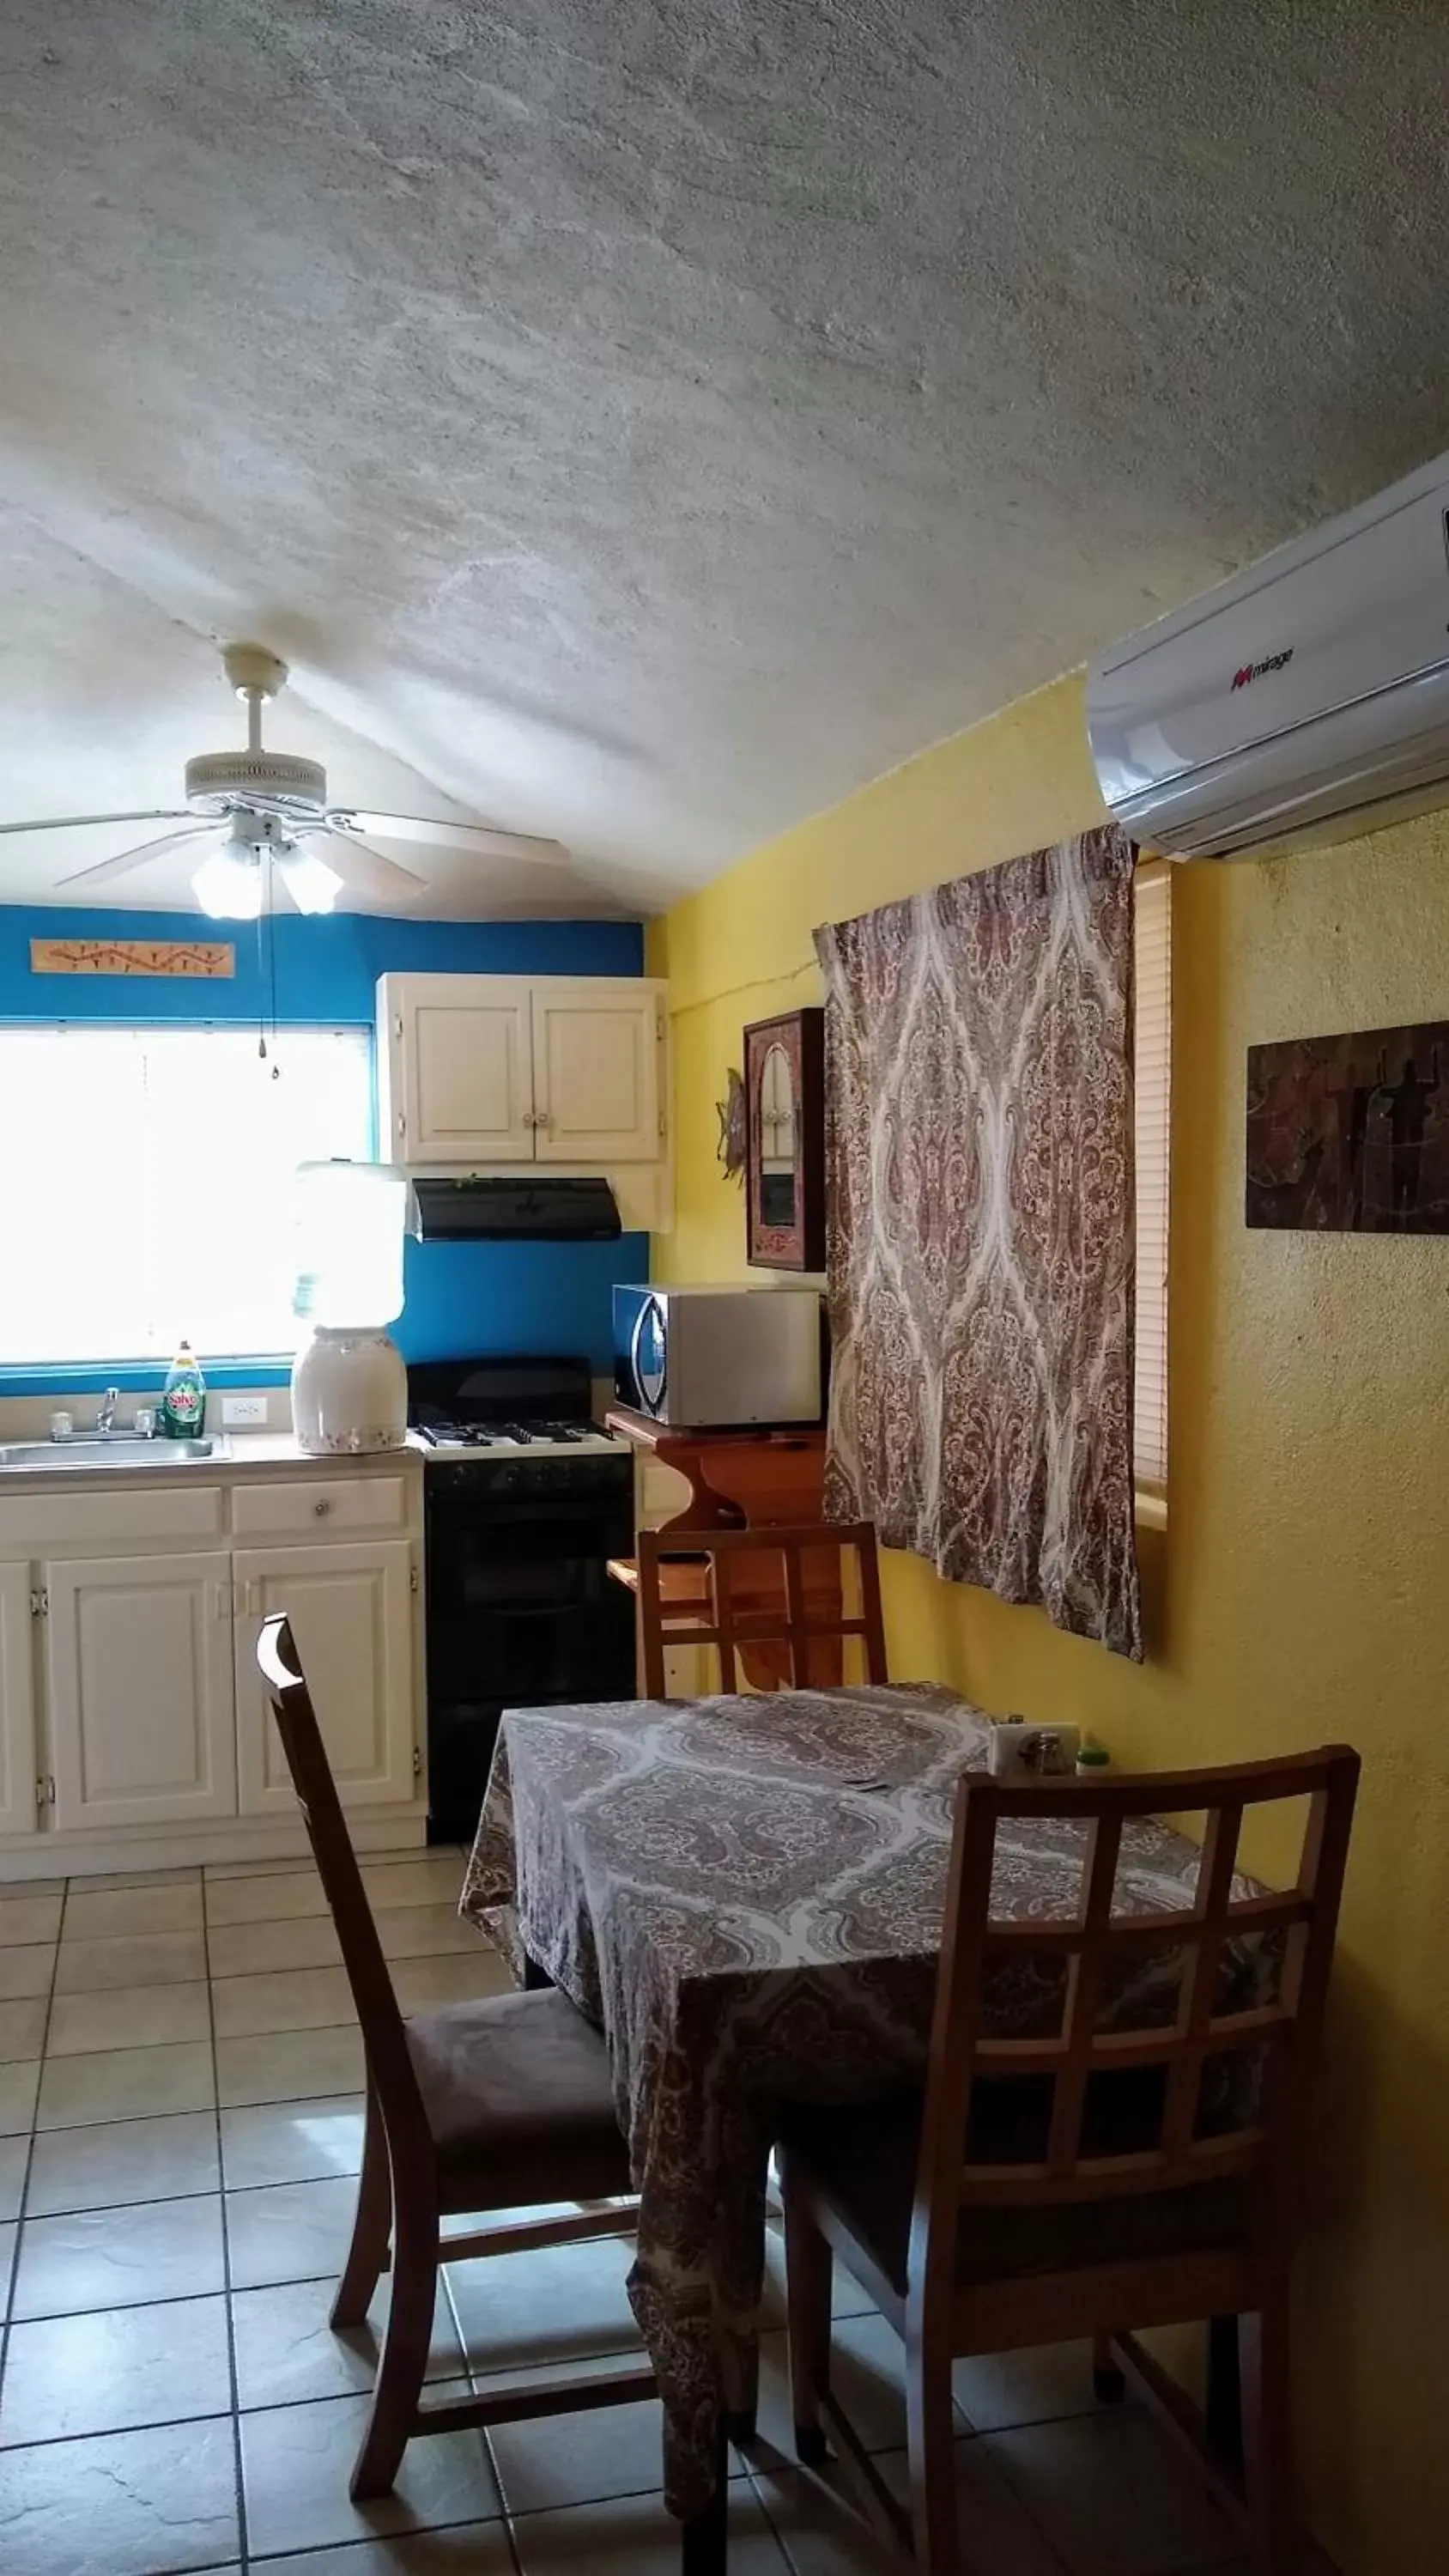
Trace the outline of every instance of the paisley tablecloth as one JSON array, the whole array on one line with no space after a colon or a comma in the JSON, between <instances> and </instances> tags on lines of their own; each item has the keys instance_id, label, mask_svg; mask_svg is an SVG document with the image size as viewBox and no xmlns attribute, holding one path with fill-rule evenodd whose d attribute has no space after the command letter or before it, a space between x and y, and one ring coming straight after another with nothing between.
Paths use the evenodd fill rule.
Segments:
<instances>
[{"instance_id":1,"label":"paisley tablecloth","mask_svg":"<svg viewBox=\"0 0 1449 2576\"><path fill-rule=\"evenodd\" d=\"M523 1950L605 2031L641 2209L629 2297L657 2370L665 2412L665 2495L678 2515L700 2510L715 2480L717 2408L753 2405L764 2250L767 2161L781 2102L850 2103L921 2080L931 2013L955 1790L962 1770L985 1768L986 1729L980 1711L933 1685L530 1709L504 1716L460 1910L516 1959ZM1000 1827L992 1910L1011 1920L1057 1918L1076 1910L1086 1829L1046 1821ZM1152 1821L1124 1829L1115 1910L1147 1913L1191 1904L1197 1848ZM988 2018L996 2035L1042 2035L1060 2021L1060 1963L1004 1962L988 1989ZM1129 1997L1106 1998L1106 2012L1129 2023L1172 2017L1177 1957L1142 1960Z\"/></svg>"}]
</instances>

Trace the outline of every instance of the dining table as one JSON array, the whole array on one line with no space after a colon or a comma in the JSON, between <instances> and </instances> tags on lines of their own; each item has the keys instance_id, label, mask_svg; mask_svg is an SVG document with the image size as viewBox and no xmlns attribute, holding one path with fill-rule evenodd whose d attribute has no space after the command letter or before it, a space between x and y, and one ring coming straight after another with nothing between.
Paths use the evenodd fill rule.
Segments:
<instances>
[{"instance_id":1,"label":"dining table","mask_svg":"<svg viewBox=\"0 0 1449 2576\"><path fill-rule=\"evenodd\" d=\"M459 1909L532 1980L552 1979L604 2033L639 2205L629 2300L656 2371L664 2415L664 2499L686 2527L685 2566L721 2564L725 2433L745 2438L754 2422L770 2154L786 2105L854 2105L922 2083L935 1988L955 1798L962 1773L986 1768L989 1724L979 1708L938 1684L903 1684L534 1708L504 1714ZM1006 1921L1060 1919L1077 1911L1088 1829L1070 1819L1001 1825L991 1910ZM1187 1910L1193 1899L1199 1849L1165 1823L1149 1820L1124 1827L1113 1911ZM1040 2037L1058 2027L1062 1960L1014 1949L989 1973L982 2009L993 2036ZM1177 1960L1146 1953L1132 1967L1132 1991L1103 1997L1102 2011L1128 2027L1175 2012ZM688 2540L718 2528L718 2546Z\"/></svg>"}]
</instances>

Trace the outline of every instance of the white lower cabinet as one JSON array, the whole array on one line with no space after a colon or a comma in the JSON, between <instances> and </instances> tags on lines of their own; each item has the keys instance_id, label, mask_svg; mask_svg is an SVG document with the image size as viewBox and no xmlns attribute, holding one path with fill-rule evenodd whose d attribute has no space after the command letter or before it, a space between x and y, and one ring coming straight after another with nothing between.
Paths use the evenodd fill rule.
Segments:
<instances>
[{"instance_id":1,"label":"white lower cabinet","mask_svg":"<svg viewBox=\"0 0 1449 2576\"><path fill-rule=\"evenodd\" d=\"M35 1832L39 1821L36 1791L38 1763L35 1719L32 1576L29 1564L0 1564L0 1835Z\"/></svg>"},{"instance_id":2,"label":"white lower cabinet","mask_svg":"<svg viewBox=\"0 0 1449 2576\"><path fill-rule=\"evenodd\" d=\"M257 1633L265 1616L283 1610L290 1620L341 1800L345 1807L405 1803L413 1797L415 1740L413 1552L407 1540L238 1550L231 1562L236 1590L236 1691L240 1813L294 1812L290 1774L254 1662Z\"/></svg>"},{"instance_id":3,"label":"white lower cabinet","mask_svg":"<svg viewBox=\"0 0 1449 2576\"><path fill-rule=\"evenodd\" d=\"M0 1870L27 1837L26 1863L49 1832L111 1846L107 1867L126 1867L130 1839L151 1867L158 1849L188 1857L186 1827L195 1826L208 1854L247 1850L250 1826L297 1823L296 1799L254 1655L262 1618L281 1611L291 1619L343 1805L387 1823L387 1809L420 1819L423 1799L419 1739L423 1663L420 1631L421 1477L416 1465L390 1462L387 1473L272 1474L204 1487L150 1476L0 1493Z\"/></svg>"},{"instance_id":4,"label":"white lower cabinet","mask_svg":"<svg viewBox=\"0 0 1449 2576\"><path fill-rule=\"evenodd\" d=\"M231 1559L223 1550L202 1553L50 1562L44 1566L50 1751L56 1829L111 1828L234 1816L237 1810L236 1740L232 1658Z\"/></svg>"}]
</instances>

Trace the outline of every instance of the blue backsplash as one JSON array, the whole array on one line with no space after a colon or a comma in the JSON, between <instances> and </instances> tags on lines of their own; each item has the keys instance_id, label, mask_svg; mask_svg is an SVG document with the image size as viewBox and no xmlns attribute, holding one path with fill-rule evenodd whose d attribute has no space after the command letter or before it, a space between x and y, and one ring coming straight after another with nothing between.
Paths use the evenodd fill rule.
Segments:
<instances>
[{"instance_id":1,"label":"blue backsplash","mask_svg":"<svg viewBox=\"0 0 1449 2576\"><path fill-rule=\"evenodd\" d=\"M0 906L0 1020L250 1022L263 1008L281 1024L373 1025L376 979L386 971L636 975L643 971L643 932L638 923L575 921L455 923L368 915L279 916L271 928L275 972L261 973L254 928L199 920L195 914ZM406 1358L539 1351L586 1355L599 1375L611 1369L611 1285L648 1276L649 1240L642 1232L606 1244L474 1243L407 1244L405 1311L393 1333ZM234 978L206 982L96 975L59 978L31 974L29 944L33 938L232 939L236 950ZM157 1372L69 1368L64 1385L79 1392L119 1376L127 1387L148 1385ZM0 1363L0 1388L9 1393L48 1391L55 1382L46 1371L7 1371ZM286 1374L253 1367L208 1372L218 1385L230 1378L256 1384Z\"/></svg>"}]
</instances>

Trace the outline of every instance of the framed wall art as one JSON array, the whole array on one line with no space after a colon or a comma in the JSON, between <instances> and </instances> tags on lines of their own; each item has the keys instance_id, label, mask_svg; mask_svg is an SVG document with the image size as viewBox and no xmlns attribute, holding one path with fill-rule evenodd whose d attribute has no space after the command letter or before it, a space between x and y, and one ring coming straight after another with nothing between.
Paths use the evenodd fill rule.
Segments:
<instances>
[{"instance_id":1,"label":"framed wall art","mask_svg":"<svg viewBox=\"0 0 1449 2576\"><path fill-rule=\"evenodd\" d=\"M1248 1051L1246 1183L1246 1222L1251 1228L1417 1234L1449 1234L1449 1021L1361 1031L1252 1047Z\"/></svg>"},{"instance_id":2,"label":"framed wall art","mask_svg":"<svg viewBox=\"0 0 1449 2576\"><path fill-rule=\"evenodd\" d=\"M752 1265L806 1272L821 1271L825 1262L824 1095L824 1012L807 1007L745 1028L747 1258Z\"/></svg>"}]
</instances>

